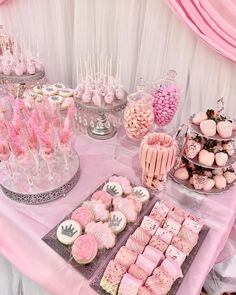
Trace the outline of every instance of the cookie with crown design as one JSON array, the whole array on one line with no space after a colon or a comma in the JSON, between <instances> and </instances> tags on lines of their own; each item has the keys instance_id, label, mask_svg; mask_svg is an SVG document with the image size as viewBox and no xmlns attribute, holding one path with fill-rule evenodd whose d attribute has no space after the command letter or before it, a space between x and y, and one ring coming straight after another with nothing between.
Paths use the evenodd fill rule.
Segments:
<instances>
[{"instance_id":1,"label":"cookie with crown design","mask_svg":"<svg viewBox=\"0 0 236 295\"><path fill-rule=\"evenodd\" d=\"M123 192L122 186L119 183L115 182L111 181L113 182L109 182L104 185L103 190L104 190L110 194L110 195L114 197L121 196L122 196Z\"/></svg>"},{"instance_id":2,"label":"cookie with crown design","mask_svg":"<svg viewBox=\"0 0 236 295\"><path fill-rule=\"evenodd\" d=\"M80 225L80 224L73 220L65 220L58 226L56 234L57 235L57 239L63 244L65 245L69 245L73 244L76 239L82 234L82 229Z\"/></svg>"},{"instance_id":3,"label":"cookie with crown design","mask_svg":"<svg viewBox=\"0 0 236 295\"><path fill-rule=\"evenodd\" d=\"M118 211L113 211L110 213L110 217L108 222L109 224L109 225L114 233L117 234L123 231L125 228L127 224L127 220L125 216L122 212Z\"/></svg>"},{"instance_id":4,"label":"cookie with crown design","mask_svg":"<svg viewBox=\"0 0 236 295\"><path fill-rule=\"evenodd\" d=\"M137 186L133 188L133 193L139 198L142 203L147 202L149 200L150 196L150 194L148 190L144 187L140 186Z\"/></svg>"}]
</instances>

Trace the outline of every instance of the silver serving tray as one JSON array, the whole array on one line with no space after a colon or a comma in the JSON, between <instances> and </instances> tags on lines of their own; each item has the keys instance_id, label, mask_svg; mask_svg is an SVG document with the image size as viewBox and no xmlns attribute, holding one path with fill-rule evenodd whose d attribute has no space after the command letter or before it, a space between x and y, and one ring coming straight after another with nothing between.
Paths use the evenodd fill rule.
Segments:
<instances>
[{"instance_id":1,"label":"silver serving tray","mask_svg":"<svg viewBox=\"0 0 236 295\"><path fill-rule=\"evenodd\" d=\"M193 124L192 120L194 115L192 115L189 119L189 123L192 130L196 133L202 136L202 137L215 140L222 141L234 140L236 137L236 131L235 129L232 133L232 136L229 138L223 138L221 137L217 134L213 136L207 136L203 134L199 126L200 125Z\"/></svg>"},{"instance_id":2,"label":"silver serving tray","mask_svg":"<svg viewBox=\"0 0 236 295\"><path fill-rule=\"evenodd\" d=\"M80 207L83 202L90 199L93 193L98 190L101 190L105 184L108 180L102 184L82 202L70 213L66 216L51 230L41 239L56 252L66 261L71 265L87 279L91 279L94 275L110 258L108 258L116 253L116 248L120 246L123 240L127 240L130 234L140 221L144 215L147 215L147 211L151 209L157 200L157 198L152 195L149 201L143 208L139 215L136 223L130 224L127 225L124 231L117 235L116 246L108 250L100 250L97 255L95 259L90 263L85 265L81 265L76 262L73 258L71 254L71 246L64 245L57 240L56 234L57 228L61 222L71 217L72 213L76 208Z\"/></svg>"},{"instance_id":3,"label":"silver serving tray","mask_svg":"<svg viewBox=\"0 0 236 295\"><path fill-rule=\"evenodd\" d=\"M172 286L170 291L166 294L169 295L175 295L177 292L194 260L198 253L210 229L210 228L204 225L200 233L199 232L199 237L198 242L191 252L190 254L185 260L181 268L182 269L183 277L176 280ZM102 278L104 272L107 266L111 259L115 259L114 258L120 247L124 245L127 241L125 239L118 248L117 246L115 252L104 264L102 268L99 272L94 275L91 281L90 286L98 293L96 294L105 295L109 295L109 293L108 293L100 287L100 282ZM138 224L133 228L132 233L136 230L135 229L141 224ZM152 208L150 208L147 213L148 214L149 214Z\"/></svg>"}]
</instances>

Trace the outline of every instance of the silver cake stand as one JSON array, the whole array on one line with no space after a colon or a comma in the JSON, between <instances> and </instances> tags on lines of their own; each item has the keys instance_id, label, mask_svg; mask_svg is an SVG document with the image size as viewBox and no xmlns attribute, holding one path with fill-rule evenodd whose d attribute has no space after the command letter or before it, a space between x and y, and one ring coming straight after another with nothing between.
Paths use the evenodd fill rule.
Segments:
<instances>
[{"instance_id":1,"label":"silver cake stand","mask_svg":"<svg viewBox=\"0 0 236 295\"><path fill-rule=\"evenodd\" d=\"M127 98L126 97L122 100L114 100L112 104L107 104L103 101L102 105L100 106L96 106L95 104L91 103L86 103L82 101L79 99L77 99L76 104L78 108L79 111L82 111L96 116L96 120L95 124L91 125L92 124L88 124L87 131L90 137L100 140L105 140L113 137L115 134L117 130L115 126L108 120L107 115L107 114L112 113L117 113L122 111L126 106L127 102Z\"/></svg>"},{"instance_id":2,"label":"silver cake stand","mask_svg":"<svg viewBox=\"0 0 236 295\"><path fill-rule=\"evenodd\" d=\"M21 167L16 167L14 170L14 176L10 177L7 173L1 175L1 187L6 197L17 202L32 205L37 205L53 201L62 197L66 197L67 193L71 191L77 183L79 179L80 175L80 164L79 157L77 153L73 152L73 154L68 161L69 166L69 170L64 169L65 165L63 157L58 157L54 164L54 180L52 181L49 180L48 171L45 163L42 163L40 177L35 171L35 167L27 168L28 171L31 176L33 181L33 186L29 185L28 181Z\"/></svg>"}]
</instances>

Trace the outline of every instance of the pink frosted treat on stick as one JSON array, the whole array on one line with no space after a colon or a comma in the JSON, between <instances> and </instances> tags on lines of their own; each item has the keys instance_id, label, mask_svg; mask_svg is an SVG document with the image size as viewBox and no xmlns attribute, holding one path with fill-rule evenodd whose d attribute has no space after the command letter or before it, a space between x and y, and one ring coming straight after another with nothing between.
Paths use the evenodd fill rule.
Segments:
<instances>
[{"instance_id":1,"label":"pink frosted treat on stick","mask_svg":"<svg viewBox=\"0 0 236 295\"><path fill-rule=\"evenodd\" d=\"M118 294L121 295L128 295L126 294L133 295L137 295L139 287L142 286L142 281L137 279L130 275L131 274L126 273L123 277L121 283L119 287Z\"/></svg>"},{"instance_id":2,"label":"pink frosted treat on stick","mask_svg":"<svg viewBox=\"0 0 236 295\"><path fill-rule=\"evenodd\" d=\"M132 188L130 182L127 177L121 176L112 176L111 178L110 176L109 182L114 182L119 183L122 187L124 194L131 194L132 192Z\"/></svg>"},{"instance_id":3,"label":"pink frosted treat on stick","mask_svg":"<svg viewBox=\"0 0 236 295\"><path fill-rule=\"evenodd\" d=\"M131 275L137 279L143 281L141 282L145 282L148 276L148 275L142 268L135 264L132 264L129 269L128 272Z\"/></svg>"},{"instance_id":4,"label":"pink frosted treat on stick","mask_svg":"<svg viewBox=\"0 0 236 295\"><path fill-rule=\"evenodd\" d=\"M93 221L94 221L94 216L92 212L89 208L85 207L80 207L75 210L74 210L72 214L71 219L79 223L83 229L85 228L87 224Z\"/></svg>"},{"instance_id":5,"label":"pink frosted treat on stick","mask_svg":"<svg viewBox=\"0 0 236 295\"><path fill-rule=\"evenodd\" d=\"M147 245L149 242L151 238L151 234L147 231L141 227L138 227L132 235L135 238L141 241L145 244Z\"/></svg>"},{"instance_id":6,"label":"pink frosted treat on stick","mask_svg":"<svg viewBox=\"0 0 236 295\"><path fill-rule=\"evenodd\" d=\"M112 196L110 194L103 190L99 190L101 191L97 191L92 195L91 200L100 200L106 207L107 210L111 205L112 200Z\"/></svg>"},{"instance_id":7,"label":"pink frosted treat on stick","mask_svg":"<svg viewBox=\"0 0 236 295\"><path fill-rule=\"evenodd\" d=\"M87 264L89 263L96 257L98 249L96 240L94 236L89 234L85 234L87 235L82 235L77 238L74 243L72 247L72 254L75 260L80 264Z\"/></svg>"}]
</instances>

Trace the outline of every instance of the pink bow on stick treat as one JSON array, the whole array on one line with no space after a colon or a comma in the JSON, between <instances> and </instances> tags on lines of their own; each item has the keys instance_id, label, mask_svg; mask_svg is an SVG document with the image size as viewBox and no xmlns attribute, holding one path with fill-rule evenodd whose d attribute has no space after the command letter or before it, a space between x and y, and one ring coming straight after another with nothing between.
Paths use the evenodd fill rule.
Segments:
<instances>
[{"instance_id":1,"label":"pink bow on stick treat","mask_svg":"<svg viewBox=\"0 0 236 295\"><path fill-rule=\"evenodd\" d=\"M177 151L178 148L177 143L170 135L163 133L150 133L146 135L142 141L140 148L139 156L142 169L142 179L144 184L149 188L161 190L164 189L164 185L163 185L167 178L167 174L175 164Z\"/></svg>"}]
</instances>

